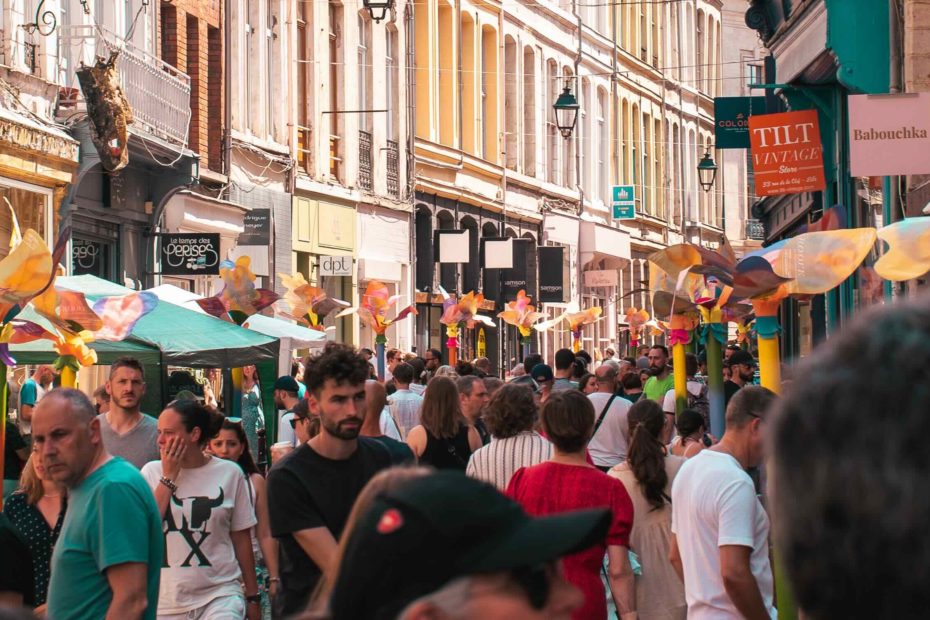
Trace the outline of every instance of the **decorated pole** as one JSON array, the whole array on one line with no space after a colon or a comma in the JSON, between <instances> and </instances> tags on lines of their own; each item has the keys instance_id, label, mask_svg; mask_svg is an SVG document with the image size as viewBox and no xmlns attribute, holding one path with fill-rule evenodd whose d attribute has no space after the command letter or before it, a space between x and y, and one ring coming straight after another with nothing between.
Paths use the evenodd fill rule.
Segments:
<instances>
[{"instance_id":1,"label":"decorated pole","mask_svg":"<svg viewBox=\"0 0 930 620\"><path fill-rule=\"evenodd\" d=\"M756 313L755 328L757 335L759 354L760 380L762 386L769 389L776 394L780 393L781 383L780 353L778 335L781 329L777 318L777 313L781 300L778 298L752 299L753 307Z\"/></svg>"},{"instance_id":2,"label":"decorated pole","mask_svg":"<svg viewBox=\"0 0 930 620\"><path fill-rule=\"evenodd\" d=\"M375 339L376 347L377 371L379 381L384 381L385 375L385 348L387 341L385 334L378 334Z\"/></svg>"},{"instance_id":3,"label":"decorated pole","mask_svg":"<svg viewBox=\"0 0 930 620\"><path fill-rule=\"evenodd\" d=\"M684 315L673 315L671 321L671 328L668 342L672 345L673 361L673 370L676 410L676 414L680 414L687 406L687 390L686 359L686 346L691 340L691 329L693 322Z\"/></svg>"},{"instance_id":4,"label":"decorated pole","mask_svg":"<svg viewBox=\"0 0 930 620\"><path fill-rule=\"evenodd\" d=\"M487 352L486 335L483 327L478 330L476 349L476 357L487 357Z\"/></svg>"},{"instance_id":5,"label":"decorated pole","mask_svg":"<svg viewBox=\"0 0 930 620\"><path fill-rule=\"evenodd\" d=\"M61 383L61 387L73 388L77 388L77 373L70 365L66 365L61 368L60 377Z\"/></svg>"},{"instance_id":6,"label":"decorated pole","mask_svg":"<svg viewBox=\"0 0 930 620\"><path fill-rule=\"evenodd\" d=\"M8 393L7 368L6 364L0 362L0 449L5 455L6 445L6 433ZM0 480L4 477L4 458L0 462ZM3 507L3 496L0 492L0 511Z\"/></svg>"},{"instance_id":7,"label":"decorated pole","mask_svg":"<svg viewBox=\"0 0 930 620\"><path fill-rule=\"evenodd\" d=\"M582 330L582 326L579 326L575 329L571 329L572 337L572 344L573 352L577 354L581 349Z\"/></svg>"},{"instance_id":8,"label":"decorated pole","mask_svg":"<svg viewBox=\"0 0 930 620\"><path fill-rule=\"evenodd\" d=\"M452 323L447 325L446 332L448 339L446 343L449 352L448 357L449 366L454 367L456 366L458 359L458 353L459 341L458 339L459 327L458 323Z\"/></svg>"},{"instance_id":9,"label":"decorated pole","mask_svg":"<svg viewBox=\"0 0 930 620\"><path fill-rule=\"evenodd\" d=\"M707 365L708 396L710 411L711 434L717 437L721 437L725 429L725 398L722 368L722 346L727 336L727 325L723 320L723 311L720 307L709 308L700 306L704 324L701 336L701 340L705 346Z\"/></svg>"}]
</instances>

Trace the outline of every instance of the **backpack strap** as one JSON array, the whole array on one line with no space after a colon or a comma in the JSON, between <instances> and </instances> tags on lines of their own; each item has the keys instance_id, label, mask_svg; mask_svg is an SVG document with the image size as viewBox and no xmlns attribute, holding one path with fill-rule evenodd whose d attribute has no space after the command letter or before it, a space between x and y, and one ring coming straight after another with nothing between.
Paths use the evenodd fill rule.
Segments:
<instances>
[{"instance_id":1,"label":"backpack strap","mask_svg":"<svg viewBox=\"0 0 930 620\"><path fill-rule=\"evenodd\" d=\"M607 402L599 416L597 420L592 434L592 438L595 436L604 420L605 417L613 401L617 398L617 394L613 394Z\"/></svg>"}]
</instances>

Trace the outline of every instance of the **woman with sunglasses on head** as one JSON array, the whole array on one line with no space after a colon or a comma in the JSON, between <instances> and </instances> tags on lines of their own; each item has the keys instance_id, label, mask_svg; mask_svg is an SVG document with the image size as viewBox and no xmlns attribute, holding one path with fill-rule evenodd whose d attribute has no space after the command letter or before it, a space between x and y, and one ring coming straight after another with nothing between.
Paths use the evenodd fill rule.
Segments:
<instances>
[{"instance_id":1,"label":"woman with sunglasses on head","mask_svg":"<svg viewBox=\"0 0 930 620\"><path fill-rule=\"evenodd\" d=\"M268 510L265 478L260 473L249 450L247 438L240 422L227 417L223 422L219 433L210 441L209 448L211 453L220 458L237 463L246 475L249 485L249 492L258 523L251 531L252 550L256 560L256 573L261 594L262 617L268 620L271 616L270 595L274 596L280 583L278 566L277 543L271 534Z\"/></svg>"},{"instance_id":2,"label":"woman with sunglasses on head","mask_svg":"<svg viewBox=\"0 0 930 620\"><path fill-rule=\"evenodd\" d=\"M212 456L204 451L208 441L219 432L224 418L195 400L176 401L169 404L158 418L158 443L161 459L146 464L141 473L151 487L164 522L165 550L157 612L160 620L172 620L193 617L206 620L246 617L250 620L261 620L261 610L250 531L257 524L247 477L237 464Z\"/></svg>"},{"instance_id":3,"label":"woman with sunglasses on head","mask_svg":"<svg viewBox=\"0 0 930 620\"><path fill-rule=\"evenodd\" d=\"M506 494L516 500L533 517L593 508L609 508L613 516L606 537L590 548L566 557L563 561L565 578L585 594L585 605L573 613L573 620L606 620L607 606L601 571L605 552L609 563L608 578L611 592L620 620L636 618L635 584L628 554L629 542L633 519L633 507L630 497L621 483L599 470L586 459L586 448L594 430L596 416L592 402L577 389L551 393L542 409L542 428L553 446L553 456L549 461L530 467L520 469L513 475Z\"/></svg>"},{"instance_id":4,"label":"woman with sunglasses on head","mask_svg":"<svg viewBox=\"0 0 930 620\"><path fill-rule=\"evenodd\" d=\"M33 453L26 462L20 480L20 488L9 497L4 504L3 511L22 536L32 554L32 569L35 587L34 602L39 612L43 611L47 596L52 551L60 533L67 506L66 498L61 487L49 478L37 454Z\"/></svg>"},{"instance_id":5,"label":"woman with sunglasses on head","mask_svg":"<svg viewBox=\"0 0 930 620\"><path fill-rule=\"evenodd\" d=\"M630 443L626 461L614 467L608 474L622 482L633 502L634 519L631 537L632 547L642 566L642 574L636 577L636 607L639 620L684 620L688 614L683 584L668 559L671 534L671 488L674 479L686 459L668 454L666 447L671 432L662 406L653 400L643 399L635 403L628 412L628 419Z\"/></svg>"}]
</instances>

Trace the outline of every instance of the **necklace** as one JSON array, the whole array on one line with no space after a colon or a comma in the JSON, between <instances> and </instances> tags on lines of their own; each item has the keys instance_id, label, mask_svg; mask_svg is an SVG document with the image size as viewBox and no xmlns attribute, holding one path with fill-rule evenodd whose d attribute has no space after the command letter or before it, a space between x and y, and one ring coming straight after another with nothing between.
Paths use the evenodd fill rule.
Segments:
<instances>
[{"instance_id":1,"label":"necklace","mask_svg":"<svg viewBox=\"0 0 930 620\"><path fill-rule=\"evenodd\" d=\"M60 494L53 494L55 495L49 494L44 494L41 499L52 498L60 498Z\"/></svg>"}]
</instances>

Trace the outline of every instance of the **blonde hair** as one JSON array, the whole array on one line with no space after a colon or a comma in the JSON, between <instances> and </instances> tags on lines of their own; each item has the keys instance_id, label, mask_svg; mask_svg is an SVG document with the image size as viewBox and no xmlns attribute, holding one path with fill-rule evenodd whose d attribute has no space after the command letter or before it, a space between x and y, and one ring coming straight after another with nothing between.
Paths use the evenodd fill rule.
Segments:
<instances>
[{"instance_id":1,"label":"blonde hair","mask_svg":"<svg viewBox=\"0 0 930 620\"><path fill-rule=\"evenodd\" d=\"M37 473L33 464L34 454L32 454L27 460L23 468L20 479L20 486L17 492L26 495L27 504L34 505L44 496L44 488L42 482Z\"/></svg>"},{"instance_id":2,"label":"blonde hair","mask_svg":"<svg viewBox=\"0 0 930 620\"><path fill-rule=\"evenodd\" d=\"M329 571L325 571L307 609L309 615L301 616L302 619L321 617L314 614L325 614L329 599L336 582L347 544L358 522L369 510L378 496L396 489L411 480L431 474L434 470L428 467L409 466L407 467L393 467L382 471L369 480L358 496L348 517L339 541L337 552L334 557Z\"/></svg>"}]
</instances>

